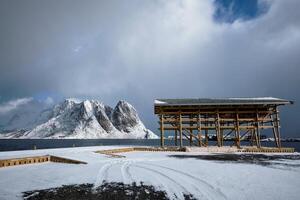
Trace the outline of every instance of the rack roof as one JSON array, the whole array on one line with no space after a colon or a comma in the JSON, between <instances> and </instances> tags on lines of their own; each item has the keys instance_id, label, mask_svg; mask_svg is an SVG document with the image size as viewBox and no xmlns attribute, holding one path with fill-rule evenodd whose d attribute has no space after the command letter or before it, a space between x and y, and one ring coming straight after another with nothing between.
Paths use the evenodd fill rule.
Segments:
<instances>
[{"instance_id":1,"label":"rack roof","mask_svg":"<svg viewBox=\"0 0 300 200\"><path fill-rule=\"evenodd\" d=\"M157 106L173 106L194 105L200 105L198 106L205 105L281 105L292 104L295 102L287 100L278 98L270 97L259 97L257 98L208 98L178 99L157 99L154 101L154 105Z\"/></svg>"}]
</instances>

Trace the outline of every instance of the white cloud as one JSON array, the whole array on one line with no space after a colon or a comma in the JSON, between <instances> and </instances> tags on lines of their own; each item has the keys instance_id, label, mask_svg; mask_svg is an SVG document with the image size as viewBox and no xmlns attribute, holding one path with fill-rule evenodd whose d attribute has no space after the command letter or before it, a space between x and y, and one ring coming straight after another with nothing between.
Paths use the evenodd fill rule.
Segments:
<instances>
[{"instance_id":1,"label":"white cloud","mask_svg":"<svg viewBox=\"0 0 300 200\"><path fill-rule=\"evenodd\" d=\"M13 110L17 109L18 107L28 103L29 102L33 100L34 99L30 97L28 98L23 98L12 100L9 101L4 103L0 104L0 114L4 114Z\"/></svg>"},{"instance_id":2,"label":"white cloud","mask_svg":"<svg viewBox=\"0 0 300 200\"><path fill-rule=\"evenodd\" d=\"M44 102L46 105L50 105L54 104L54 99L51 97L47 97L44 101Z\"/></svg>"}]
</instances>

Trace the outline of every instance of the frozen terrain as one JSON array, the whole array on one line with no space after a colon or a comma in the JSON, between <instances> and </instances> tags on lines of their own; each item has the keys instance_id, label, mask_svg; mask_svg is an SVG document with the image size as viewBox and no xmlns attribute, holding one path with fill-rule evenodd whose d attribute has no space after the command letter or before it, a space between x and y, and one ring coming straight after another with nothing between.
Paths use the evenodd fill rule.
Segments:
<instances>
[{"instance_id":1,"label":"frozen terrain","mask_svg":"<svg viewBox=\"0 0 300 200\"><path fill-rule=\"evenodd\" d=\"M0 132L7 132L4 134L0 134L0 138L46 138L87 139L110 138L154 139L158 138L153 132L146 128L140 119L136 110L132 105L125 101L119 101L117 105L113 108L95 100L91 100L79 101L75 99L67 99L51 108L44 109L44 108L36 109L41 106L32 100L23 105L19 109L15 110L9 115L0 117ZM37 111L34 114L28 115L33 108Z\"/></svg>"},{"instance_id":2,"label":"frozen terrain","mask_svg":"<svg viewBox=\"0 0 300 200\"><path fill-rule=\"evenodd\" d=\"M157 189L166 191L170 199L183 199L183 194L191 194L198 199L294 199L299 199L300 193L300 160L286 160L282 159L274 161L270 161L268 165L264 165L254 162L233 162L229 160L219 161L201 158L212 154L197 152L134 152L122 153L126 158L114 158L101 154L94 153L93 151L120 147L107 146L105 147L89 147L24 151L4 152L0 152L0 159L33 155L43 155L48 154L85 161L88 165L80 165L56 163L46 163L0 168L0 199L22 199L22 192L41 189L47 189L64 185L90 183L96 186L102 185L103 181L110 182L138 183L142 182L148 185L152 185Z\"/></svg>"}]
</instances>

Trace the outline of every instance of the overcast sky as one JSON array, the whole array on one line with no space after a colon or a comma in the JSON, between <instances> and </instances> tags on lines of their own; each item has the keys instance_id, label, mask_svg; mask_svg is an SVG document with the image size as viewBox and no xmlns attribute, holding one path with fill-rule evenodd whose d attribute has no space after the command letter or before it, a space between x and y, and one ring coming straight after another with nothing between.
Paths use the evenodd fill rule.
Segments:
<instances>
[{"instance_id":1,"label":"overcast sky","mask_svg":"<svg viewBox=\"0 0 300 200\"><path fill-rule=\"evenodd\" d=\"M216 97L250 97L271 96L295 100L296 104L280 109L284 136L299 136L300 90L300 0L278 0L246 1L220 0L216 1L202 0L188 1L144 0L119 1L81 0L0 0L0 103L23 98L39 98L59 100L65 97L90 98L98 99L109 105L113 106L121 99L127 100L135 106L146 126L156 131L157 125L153 110L153 99L159 98Z\"/></svg>"}]
</instances>

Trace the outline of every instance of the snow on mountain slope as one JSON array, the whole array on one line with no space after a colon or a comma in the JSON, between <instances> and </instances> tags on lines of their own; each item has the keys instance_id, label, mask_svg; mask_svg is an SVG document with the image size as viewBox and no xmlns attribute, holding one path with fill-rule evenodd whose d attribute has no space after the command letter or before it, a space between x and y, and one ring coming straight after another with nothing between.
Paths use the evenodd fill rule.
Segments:
<instances>
[{"instance_id":1,"label":"snow on mountain slope","mask_svg":"<svg viewBox=\"0 0 300 200\"><path fill-rule=\"evenodd\" d=\"M67 99L52 109L40 113L40 123L27 131L12 131L4 136L11 138L81 138L137 138L141 139L146 138L158 138L154 133L147 129L141 121L134 107L125 101L120 101L114 109L98 101L92 100L87 100L80 102L73 99ZM35 120L36 123L39 120Z\"/></svg>"}]
</instances>

